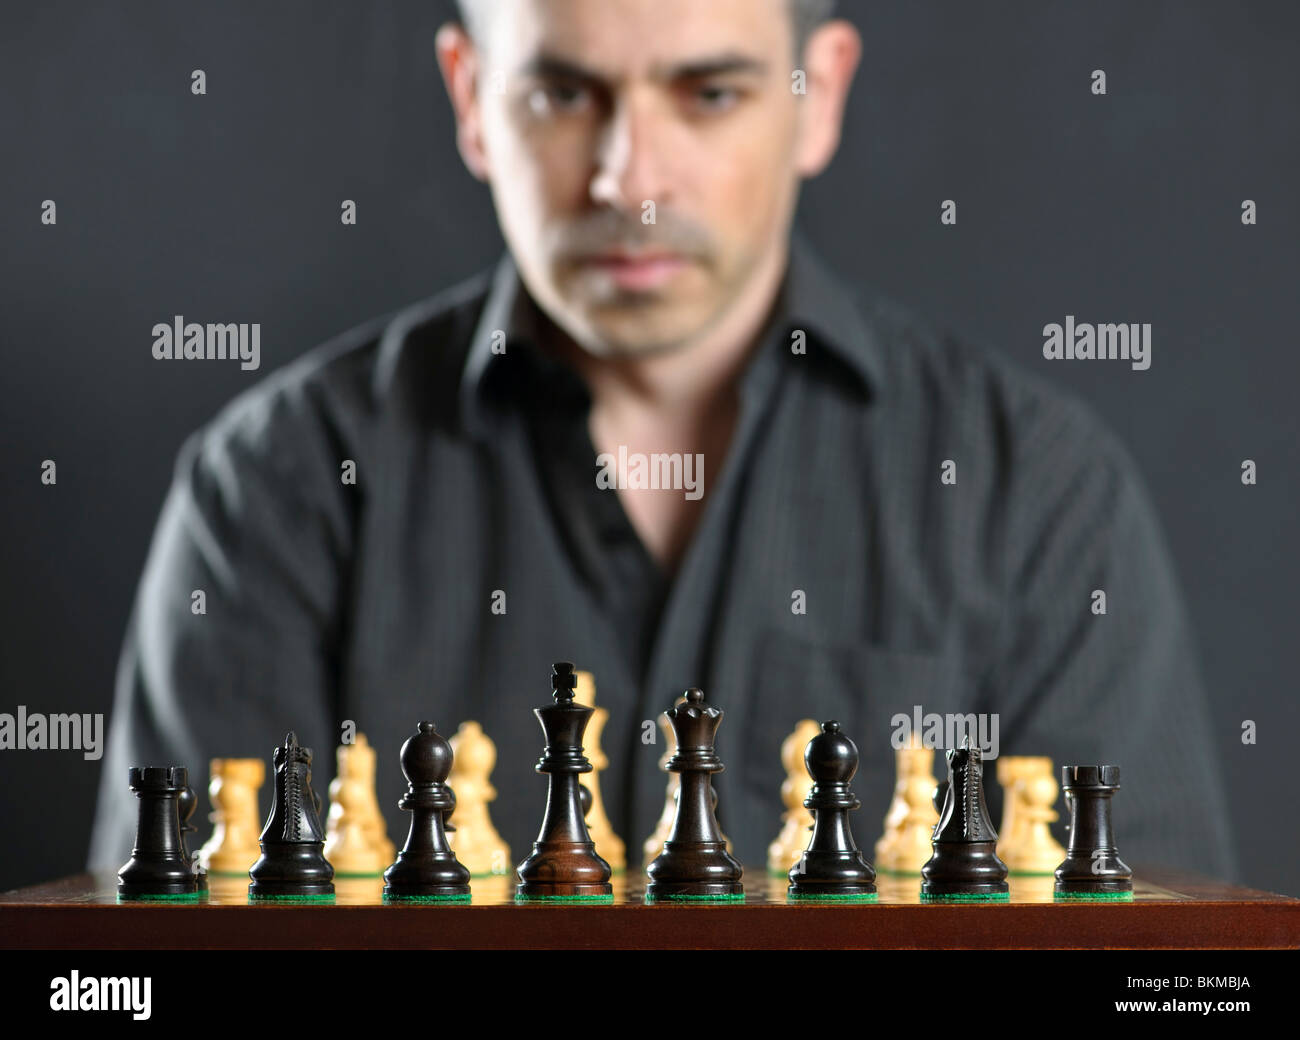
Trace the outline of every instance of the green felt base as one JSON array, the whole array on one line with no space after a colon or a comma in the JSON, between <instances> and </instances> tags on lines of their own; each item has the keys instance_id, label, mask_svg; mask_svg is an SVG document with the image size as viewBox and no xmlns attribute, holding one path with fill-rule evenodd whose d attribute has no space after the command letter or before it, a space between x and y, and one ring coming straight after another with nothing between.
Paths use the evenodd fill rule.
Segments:
<instances>
[{"instance_id":1,"label":"green felt base","mask_svg":"<svg viewBox=\"0 0 1300 1040\"><path fill-rule=\"evenodd\" d=\"M481 879L486 880L494 878L504 878L512 875L512 871L504 871L502 872L471 873L471 879Z\"/></svg>"},{"instance_id":2,"label":"green felt base","mask_svg":"<svg viewBox=\"0 0 1300 1040\"><path fill-rule=\"evenodd\" d=\"M924 903L1009 902L1009 893L961 893L941 895L935 894L929 894L922 892L919 899Z\"/></svg>"},{"instance_id":3,"label":"green felt base","mask_svg":"<svg viewBox=\"0 0 1300 1040\"><path fill-rule=\"evenodd\" d=\"M227 878L248 878L248 870L237 871L209 870L208 874L212 877Z\"/></svg>"},{"instance_id":4,"label":"green felt base","mask_svg":"<svg viewBox=\"0 0 1300 1040\"><path fill-rule=\"evenodd\" d=\"M369 873L336 871L334 875L335 879L370 880L382 878L384 872Z\"/></svg>"},{"instance_id":5,"label":"green felt base","mask_svg":"<svg viewBox=\"0 0 1300 1040\"><path fill-rule=\"evenodd\" d=\"M695 903L743 903L745 899L744 893L705 895L683 894L662 895L654 896L647 892L643 900L647 903L684 902Z\"/></svg>"},{"instance_id":6,"label":"green felt base","mask_svg":"<svg viewBox=\"0 0 1300 1040\"><path fill-rule=\"evenodd\" d=\"M289 894L263 895L254 895L250 893L248 899L250 903L263 903L267 902L284 903L333 903L335 899L334 893L324 894L293 895Z\"/></svg>"},{"instance_id":7,"label":"green felt base","mask_svg":"<svg viewBox=\"0 0 1300 1040\"><path fill-rule=\"evenodd\" d=\"M878 902L878 893L854 893L842 894L836 893L814 894L787 893L788 900L799 902L822 902L843 904L848 903L867 904Z\"/></svg>"},{"instance_id":8,"label":"green felt base","mask_svg":"<svg viewBox=\"0 0 1300 1040\"><path fill-rule=\"evenodd\" d=\"M432 904L469 904L473 898L470 893L447 895L397 895L385 893L382 900L386 903Z\"/></svg>"},{"instance_id":9,"label":"green felt base","mask_svg":"<svg viewBox=\"0 0 1300 1040\"><path fill-rule=\"evenodd\" d=\"M1041 877L1054 877L1054 870L1044 871L1009 870L1009 876L1014 877L1026 877L1030 878Z\"/></svg>"},{"instance_id":10,"label":"green felt base","mask_svg":"<svg viewBox=\"0 0 1300 1040\"><path fill-rule=\"evenodd\" d=\"M181 903L192 903L200 901L201 896L206 896L205 892L142 894L130 895L118 894L117 899L118 903L127 902L158 902Z\"/></svg>"},{"instance_id":11,"label":"green felt base","mask_svg":"<svg viewBox=\"0 0 1300 1040\"><path fill-rule=\"evenodd\" d=\"M611 904L615 901L612 894L575 895L563 896L524 895L516 893L515 898L515 903L528 903L557 905L562 904Z\"/></svg>"},{"instance_id":12,"label":"green felt base","mask_svg":"<svg viewBox=\"0 0 1300 1040\"><path fill-rule=\"evenodd\" d=\"M1123 892L1054 892L1054 900L1061 901L1101 901L1124 902L1133 900L1133 892L1128 890Z\"/></svg>"}]
</instances>

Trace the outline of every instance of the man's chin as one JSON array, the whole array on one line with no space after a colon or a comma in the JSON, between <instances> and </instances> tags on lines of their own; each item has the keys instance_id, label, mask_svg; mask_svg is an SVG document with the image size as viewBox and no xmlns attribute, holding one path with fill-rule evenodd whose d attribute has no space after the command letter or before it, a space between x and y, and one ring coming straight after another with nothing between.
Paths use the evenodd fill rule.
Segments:
<instances>
[{"instance_id":1,"label":"man's chin","mask_svg":"<svg viewBox=\"0 0 1300 1040\"><path fill-rule=\"evenodd\" d=\"M618 298L597 300L585 299L571 301L571 312L583 334L577 337L589 353L610 358L637 358L669 353L691 343L707 322L707 309L685 303L668 294L621 294Z\"/></svg>"},{"instance_id":2,"label":"man's chin","mask_svg":"<svg viewBox=\"0 0 1300 1040\"><path fill-rule=\"evenodd\" d=\"M691 341L689 335L669 333L649 333L644 329L632 330L621 328L608 329L598 325L591 327L589 336L584 337L583 348L592 355L610 360L636 360L668 355L683 348Z\"/></svg>"}]
</instances>

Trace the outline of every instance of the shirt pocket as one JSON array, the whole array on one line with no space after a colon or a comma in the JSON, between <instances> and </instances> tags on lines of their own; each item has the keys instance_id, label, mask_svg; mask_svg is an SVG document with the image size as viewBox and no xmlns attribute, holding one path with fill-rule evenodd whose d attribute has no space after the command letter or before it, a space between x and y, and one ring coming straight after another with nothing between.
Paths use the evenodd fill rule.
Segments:
<instances>
[{"instance_id":1,"label":"shirt pocket","mask_svg":"<svg viewBox=\"0 0 1300 1040\"><path fill-rule=\"evenodd\" d=\"M895 760L891 737L897 728L893 721L898 714L911 720L918 705L923 713L953 711L970 698L972 692L955 655L921 654L869 644L833 644L805 638L783 631L771 631L763 635L756 657L757 669L751 709L743 727L744 751L741 780L750 804L762 800L764 815L780 812L779 793L785 773L780 760L781 744L804 717L820 723L834 718L860 751L860 767L852 787L862 804L859 844L877 828L887 808L895 778Z\"/></svg>"}]
</instances>

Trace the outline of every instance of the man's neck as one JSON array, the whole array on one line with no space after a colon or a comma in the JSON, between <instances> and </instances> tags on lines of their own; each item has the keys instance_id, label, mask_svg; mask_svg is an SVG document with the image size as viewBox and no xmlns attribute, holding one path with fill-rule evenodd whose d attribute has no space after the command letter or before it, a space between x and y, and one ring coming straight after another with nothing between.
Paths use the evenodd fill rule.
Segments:
<instances>
[{"instance_id":1,"label":"man's neck","mask_svg":"<svg viewBox=\"0 0 1300 1040\"><path fill-rule=\"evenodd\" d=\"M769 320L786 268L788 253L785 242L750 280L750 284L723 317L698 340L673 351L642 358L606 358L583 349L562 334L548 347L573 365L585 382L593 398L588 429L597 453L619 458L621 448L629 455L663 453L699 458L703 467L702 495L688 500L679 489L626 488L619 480L619 500L646 548L666 572L676 571L703 512L703 505L727 455L739 415L739 380Z\"/></svg>"}]
</instances>

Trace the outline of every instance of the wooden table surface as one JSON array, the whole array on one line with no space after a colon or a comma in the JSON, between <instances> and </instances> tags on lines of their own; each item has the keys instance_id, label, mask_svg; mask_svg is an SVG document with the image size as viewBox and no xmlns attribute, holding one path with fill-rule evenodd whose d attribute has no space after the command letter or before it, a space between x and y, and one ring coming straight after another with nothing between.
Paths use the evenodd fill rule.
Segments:
<instances>
[{"instance_id":1,"label":"wooden table surface","mask_svg":"<svg viewBox=\"0 0 1300 1040\"><path fill-rule=\"evenodd\" d=\"M366 948L544 949L1073 948L1300 948L1300 899L1233 886L1173 870L1149 868L1135 872L1135 897L1131 903L1054 903L1051 878L1011 877L1011 900L1004 904L960 905L920 904L918 878L879 877L879 902L871 905L814 905L786 903L784 880L747 870L744 905L644 905L640 873L615 878L614 905L516 906L507 878L475 879L470 905L384 906L380 879L338 879L333 905L248 905L246 878L213 878L209 896L200 904L118 904L113 875L82 875L0 894L0 949L183 949Z\"/></svg>"}]
</instances>

